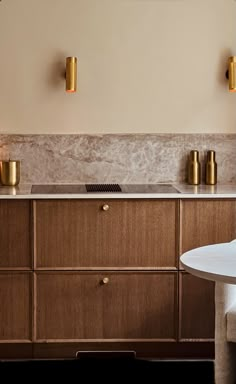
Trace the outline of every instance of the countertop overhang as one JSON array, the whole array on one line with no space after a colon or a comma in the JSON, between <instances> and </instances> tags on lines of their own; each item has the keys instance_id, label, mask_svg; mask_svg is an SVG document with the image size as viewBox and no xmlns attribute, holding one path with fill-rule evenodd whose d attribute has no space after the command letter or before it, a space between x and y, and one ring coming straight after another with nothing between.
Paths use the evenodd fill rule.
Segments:
<instances>
[{"instance_id":1,"label":"countertop overhang","mask_svg":"<svg viewBox=\"0 0 236 384\"><path fill-rule=\"evenodd\" d=\"M185 183L168 183L167 186L173 186L173 192L169 189L166 193L163 188L163 192L158 192L157 185L166 185L166 183L161 184L134 184L132 190L132 185L129 185L130 189L122 192L99 192L89 193L82 189L82 193L31 193L32 188L32 184L21 184L15 187L0 186L0 199L80 199L147 199L191 199L198 198L196 199L219 198L236 198L236 184L218 184L214 186L204 185L193 186ZM54 184L58 186L58 183ZM76 184L70 184L73 186ZM146 187L148 185L148 190Z\"/></svg>"}]
</instances>

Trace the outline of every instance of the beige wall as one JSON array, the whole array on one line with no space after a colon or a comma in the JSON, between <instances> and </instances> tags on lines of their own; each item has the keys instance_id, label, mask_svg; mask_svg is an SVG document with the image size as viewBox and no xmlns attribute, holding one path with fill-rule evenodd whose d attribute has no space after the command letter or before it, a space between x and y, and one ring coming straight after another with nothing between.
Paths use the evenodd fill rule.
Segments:
<instances>
[{"instance_id":1,"label":"beige wall","mask_svg":"<svg viewBox=\"0 0 236 384\"><path fill-rule=\"evenodd\" d=\"M236 54L236 2L232 0L3 0L0 4L0 133L190 133L236 133L236 94L229 94L227 90L227 82L224 75L228 56ZM78 56L78 92L74 94L65 94L65 80L60 76L65 64L65 56Z\"/></svg>"}]
</instances>

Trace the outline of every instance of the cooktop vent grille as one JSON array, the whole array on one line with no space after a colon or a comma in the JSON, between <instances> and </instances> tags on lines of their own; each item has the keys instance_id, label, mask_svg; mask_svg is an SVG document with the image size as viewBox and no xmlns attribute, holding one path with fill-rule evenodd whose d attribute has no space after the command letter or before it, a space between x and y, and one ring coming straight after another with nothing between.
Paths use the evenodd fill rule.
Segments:
<instances>
[{"instance_id":1,"label":"cooktop vent grille","mask_svg":"<svg viewBox=\"0 0 236 384\"><path fill-rule=\"evenodd\" d=\"M120 188L119 184L85 184L87 192L122 192L121 187Z\"/></svg>"}]
</instances>

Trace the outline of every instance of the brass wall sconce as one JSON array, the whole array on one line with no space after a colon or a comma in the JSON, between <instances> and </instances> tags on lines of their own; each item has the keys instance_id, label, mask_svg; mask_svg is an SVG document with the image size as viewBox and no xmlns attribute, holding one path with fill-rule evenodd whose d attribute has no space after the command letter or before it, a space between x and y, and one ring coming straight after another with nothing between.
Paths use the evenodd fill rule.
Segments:
<instances>
[{"instance_id":1,"label":"brass wall sconce","mask_svg":"<svg viewBox=\"0 0 236 384\"><path fill-rule=\"evenodd\" d=\"M66 92L71 93L72 93L76 92L77 88L77 58L75 57L67 57L66 60Z\"/></svg>"},{"instance_id":2,"label":"brass wall sconce","mask_svg":"<svg viewBox=\"0 0 236 384\"><path fill-rule=\"evenodd\" d=\"M230 56L228 60L228 68L226 72L226 78L228 79L229 83L229 92L236 92L236 56Z\"/></svg>"}]
</instances>

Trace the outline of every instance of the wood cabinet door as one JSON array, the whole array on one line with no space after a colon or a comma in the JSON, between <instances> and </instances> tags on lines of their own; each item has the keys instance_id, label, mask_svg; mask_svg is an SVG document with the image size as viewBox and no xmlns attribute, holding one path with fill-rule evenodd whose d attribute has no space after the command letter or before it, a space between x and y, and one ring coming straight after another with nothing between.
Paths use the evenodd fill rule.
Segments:
<instances>
[{"instance_id":1,"label":"wood cabinet door","mask_svg":"<svg viewBox=\"0 0 236 384\"><path fill-rule=\"evenodd\" d=\"M236 200L216 199L209 200L205 199L195 200L182 200L181 205L180 252L183 253L189 250L202 246L224 242L228 242L236 238ZM181 284L180 297L180 337L184 339L214 339L214 283L187 274L183 274L180 280Z\"/></svg>"},{"instance_id":2,"label":"wood cabinet door","mask_svg":"<svg viewBox=\"0 0 236 384\"><path fill-rule=\"evenodd\" d=\"M51 200L35 202L36 262L36 267L51 268L63 268L67 267L75 269L88 268L99 269L118 269L171 268L177 268L177 251L178 221L177 212L178 204L177 200L114 200Z\"/></svg>"},{"instance_id":3,"label":"wood cabinet door","mask_svg":"<svg viewBox=\"0 0 236 384\"><path fill-rule=\"evenodd\" d=\"M214 339L215 310L214 301L214 282L199 278L184 272L180 272L180 314L180 334L180 340L185 341L191 341L191 339L195 339L204 340L208 339L213 341Z\"/></svg>"},{"instance_id":4,"label":"wood cabinet door","mask_svg":"<svg viewBox=\"0 0 236 384\"><path fill-rule=\"evenodd\" d=\"M99 341L114 340L148 340L152 339L172 341L176 340L177 298L177 272L143 272L137 273L131 272L116 273L62 272L38 272L36 282L36 341L58 341L62 340L73 341L86 339Z\"/></svg>"},{"instance_id":5,"label":"wood cabinet door","mask_svg":"<svg viewBox=\"0 0 236 384\"><path fill-rule=\"evenodd\" d=\"M0 200L0 245L1 249L0 256L0 268L22 268L27 269L31 268L31 256L30 235L31 229L30 220L30 202L25 200Z\"/></svg>"},{"instance_id":6,"label":"wood cabinet door","mask_svg":"<svg viewBox=\"0 0 236 384\"><path fill-rule=\"evenodd\" d=\"M32 277L30 272L0 272L0 301L1 305L0 312L0 342L24 341L28 341L32 340L32 298Z\"/></svg>"},{"instance_id":7,"label":"wood cabinet door","mask_svg":"<svg viewBox=\"0 0 236 384\"><path fill-rule=\"evenodd\" d=\"M236 200L228 200L224 199L220 200L216 199L209 200L203 199L199 200L196 199L192 200L185 200L181 202L181 231L182 235L180 252L183 253L191 249L206 245L232 241L232 240L236 238Z\"/></svg>"}]
</instances>

